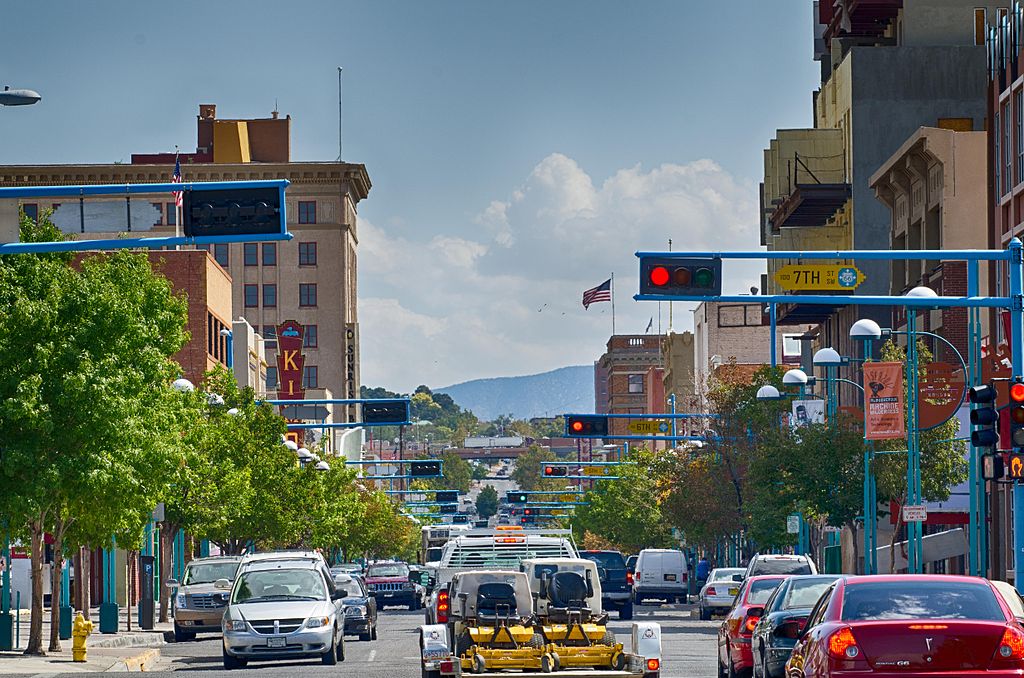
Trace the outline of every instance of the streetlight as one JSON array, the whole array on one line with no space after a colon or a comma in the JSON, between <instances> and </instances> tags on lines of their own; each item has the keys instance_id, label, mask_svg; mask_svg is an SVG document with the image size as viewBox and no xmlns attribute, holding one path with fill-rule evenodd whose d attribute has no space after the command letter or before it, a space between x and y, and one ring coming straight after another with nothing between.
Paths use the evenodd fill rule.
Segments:
<instances>
[{"instance_id":1,"label":"streetlight","mask_svg":"<svg viewBox=\"0 0 1024 678\"><path fill-rule=\"evenodd\" d=\"M772 385L763 385L756 391L756 399L764 401L779 400L783 398L778 388Z\"/></svg>"},{"instance_id":2,"label":"streetlight","mask_svg":"<svg viewBox=\"0 0 1024 678\"><path fill-rule=\"evenodd\" d=\"M286 439L283 443L284 446L293 452L298 453L299 447L295 441L290 439Z\"/></svg>"},{"instance_id":3,"label":"streetlight","mask_svg":"<svg viewBox=\"0 0 1024 678\"><path fill-rule=\"evenodd\" d=\"M226 365L228 369L233 369L233 333L231 329L223 328L219 332L220 336L225 337L226 341Z\"/></svg>"},{"instance_id":4,"label":"streetlight","mask_svg":"<svg viewBox=\"0 0 1024 678\"><path fill-rule=\"evenodd\" d=\"M182 377L174 381L171 385L172 389L182 393L191 392L195 390L194 384L189 380Z\"/></svg>"},{"instance_id":5,"label":"streetlight","mask_svg":"<svg viewBox=\"0 0 1024 678\"><path fill-rule=\"evenodd\" d=\"M26 89L12 89L8 86L4 86L3 90L0 94L0 105L9 106L21 106L34 104L41 100L41 95L32 90Z\"/></svg>"},{"instance_id":6,"label":"streetlight","mask_svg":"<svg viewBox=\"0 0 1024 678\"><path fill-rule=\"evenodd\" d=\"M817 351L812 358L812 365L825 367L825 393L828 421L834 420L838 409L838 398L835 397L834 384L837 374L838 367L844 363L842 357L834 348L826 347Z\"/></svg>"}]
</instances>

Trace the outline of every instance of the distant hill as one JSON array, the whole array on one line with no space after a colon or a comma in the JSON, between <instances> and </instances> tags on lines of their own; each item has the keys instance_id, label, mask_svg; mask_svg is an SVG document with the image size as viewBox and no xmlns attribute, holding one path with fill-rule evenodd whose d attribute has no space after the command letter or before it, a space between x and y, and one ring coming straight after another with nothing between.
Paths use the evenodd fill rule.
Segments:
<instances>
[{"instance_id":1,"label":"distant hill","mask_svg":"<svg viewBox=\"0 0 1024 678\"><path fill-rule=\"evenodd\" d=\"M539 374L513 377L502 377L474 380L433 390L451 396L456 403L464 409L470 410L482 420L491 420L503 414L510 414L517 419L528 419L534 417L551 417L569 413L594 411L594 366L570 366Z\"/></svg>"}]
</instances>

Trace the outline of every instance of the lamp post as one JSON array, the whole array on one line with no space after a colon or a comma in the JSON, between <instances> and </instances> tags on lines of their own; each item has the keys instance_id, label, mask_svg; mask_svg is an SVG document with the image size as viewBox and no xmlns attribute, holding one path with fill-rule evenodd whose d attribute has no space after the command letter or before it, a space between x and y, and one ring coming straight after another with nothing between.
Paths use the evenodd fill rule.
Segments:
<instances>
[{"instance_id":1,"label":"lamp post","mask_svg":"<svg viewBox=\"0 0 1024 678\"><path fill-rule=\"evenodd\" d=\"M231 329L226 328L222 328L218 334L226 339L226 366L229 370L233 370L233 333Z\"/></svg>"},{"instance_id":2,"label":"lamp post","mask_svg":"<svg viewBox=\"0 0 1024 678\"><path fill-rule=\"evenodd\" d=\"M872 469L874 454L874 442L865 440L864 455L864 503L863 518L864 533L863 537L864 559L864 574L877 574L877 485ZM862 359L866 361L870 355L870 342L881 338L883 332L876 321L869 319L860 319L850 327L849 338L862 341ZM865 418L867 405L865 393Z\"/></svg>"},{"instance_id":3,"label":"lamp post","mask_svg":"<svg viewBox=\"0 0 1024 678\"><path fill-rule=\"evenodd\" d=\"M834 383L837 377L837 371L843 360L839 353L831 347L819 349L814 355L812 361L814 366L825 368L825 381L826 417L829 422L834 421L838 408L838 395L834 391Z\"/></svg>"}]
</instances>

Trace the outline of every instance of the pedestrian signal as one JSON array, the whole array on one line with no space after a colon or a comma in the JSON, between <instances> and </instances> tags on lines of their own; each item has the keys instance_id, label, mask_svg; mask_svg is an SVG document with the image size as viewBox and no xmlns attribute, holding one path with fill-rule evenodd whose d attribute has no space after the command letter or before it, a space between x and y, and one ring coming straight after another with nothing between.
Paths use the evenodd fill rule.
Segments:
<instances>
[{"instance_id":1,"label":"pedestrian signal","mask_svg":"<svg viewBox=\"0 0 1024 678\"><path fill-rule=\"evenodd\" d=\"M1005 470L1006 470L1005 477L1018 482L1024 481L1024 454L1011 453L1009 456L1009 461Z\"/></svg>"},{"instance_id":2,"label":"pedestrian signal","mask_svg":"<svg viewBox=\"0 0 1024 678\"><path fill-rule=\"evenodd\" d=\"M984 480L1000 480L1005 476L1003 454L997 453L995 454L987 454L982 456L982 476Z\"/></svg>"}]
</instances>

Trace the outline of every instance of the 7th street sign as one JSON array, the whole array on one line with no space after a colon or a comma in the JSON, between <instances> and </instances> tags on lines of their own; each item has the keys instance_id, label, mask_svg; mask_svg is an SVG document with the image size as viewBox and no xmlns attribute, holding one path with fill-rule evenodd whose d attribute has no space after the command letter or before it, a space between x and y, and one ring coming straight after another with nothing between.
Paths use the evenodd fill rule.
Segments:
<instances>
[{"instance_id":1,"label":"7th street sign","mask_svg":"<svg viewBox=\"0 0 1024 678\"><path fill-rule=\"evenodd\" d=\"M647 420L645 421L634 421L629 423L628 428L631 433L642 435L668 435L669 431L669 425L667 421L663 420Z\"/></svg>"},{"instance_id":2,"label":"7th street sign","mask_svg":"<svg viewBox=\"0 0 1024 678\"><path fill-rule=\"evenodd\" d=\"M819 265L787 264L774 273L774 280L786 291L850 291L855 289L865 280L865 275L857 267L839 264Z\"/></svg>"}]
</instances>

